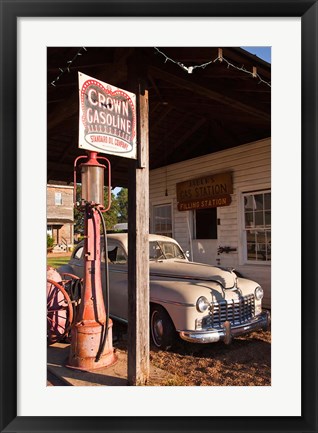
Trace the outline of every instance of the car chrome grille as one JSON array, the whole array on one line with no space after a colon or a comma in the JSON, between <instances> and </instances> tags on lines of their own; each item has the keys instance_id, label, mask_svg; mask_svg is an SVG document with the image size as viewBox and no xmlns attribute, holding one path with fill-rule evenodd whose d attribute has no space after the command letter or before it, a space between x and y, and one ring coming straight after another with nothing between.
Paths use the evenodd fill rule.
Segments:
<instances>
[{"instance_id":1,"label":"car chrome grille","mask_svg":"<svg viewBox=\"0 0 318 433\"><path fill-rule=\"evenodd\" d=\"M212 303L210 310L209 315L204 318L202 322L202 328L216 328L221 326L225 321L229 321L232 325L236 325L241 324L246 322L250 319L255 316L254 295L249 295L244 297L237 299L229 301L224 300L217 303Z\"/></svg>"}]
</instances>

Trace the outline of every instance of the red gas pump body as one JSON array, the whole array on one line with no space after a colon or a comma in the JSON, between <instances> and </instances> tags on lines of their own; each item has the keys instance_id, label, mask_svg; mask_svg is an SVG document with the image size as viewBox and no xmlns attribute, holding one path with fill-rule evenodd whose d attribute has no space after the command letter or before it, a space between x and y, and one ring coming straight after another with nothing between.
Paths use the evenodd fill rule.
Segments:
<instances>
[{"instance_id":1,"label":"red gas pump body","mask_svg":"<svg viewBox=\"0 0 318 433\"><path fill-rule=\"evenodd\" d=\"M84 266L85 270L79 312L71 331L71 347L69 357L69 367L84 370L92 370L113 365L117 360L112 344L112 321L107 316L103 295L101 269L101 249L100 236L101 212L107 211L110 207L111 188L110 183L110 164L107 158L100 157L108 162L108 192L108 208L104 207L103 199L104 177L100 171L106 168L97 161L97 152L89 152L87 162L81 164L82 174L82 184L85 189L82 193L81 202L78 207L84 213L85 227ZM74 163L74 193L76 198L76 165L78 160L86 157L78 157Z\"/></svg>"}]
</instances>

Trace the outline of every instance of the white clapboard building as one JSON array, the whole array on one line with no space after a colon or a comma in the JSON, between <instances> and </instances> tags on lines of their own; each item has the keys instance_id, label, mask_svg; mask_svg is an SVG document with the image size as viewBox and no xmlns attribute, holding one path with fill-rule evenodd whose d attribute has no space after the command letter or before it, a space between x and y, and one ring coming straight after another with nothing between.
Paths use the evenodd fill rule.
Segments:
<instances>
[{"instance_id":1,"label":"white clapboard building","mask_svg":"<svg viewBox=\"0 0 318 433\"><path fill-rule=\"evenodd\" d=\"M258 281L265 291L264 306L270 307L271 289L271 140L268 138L163 167L150 171L150 232L173 236L189 254L194 261L236 268L242 275Z\"/></svg>"}]
</instances>

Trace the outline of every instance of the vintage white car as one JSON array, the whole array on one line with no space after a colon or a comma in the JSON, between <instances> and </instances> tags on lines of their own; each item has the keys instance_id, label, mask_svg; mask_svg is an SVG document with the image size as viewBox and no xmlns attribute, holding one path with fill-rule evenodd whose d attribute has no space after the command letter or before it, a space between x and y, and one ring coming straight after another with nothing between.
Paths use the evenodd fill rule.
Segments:
<instances>
[{"instance_id":1,"label":"vintage white car","mask_svg":"<svg viewBox=\"0 0 318 433\"><path fill-rule=\"evenodd\" d=\"M270 320L268 312L262 310L263 289L255 282L245 278L238 277L234 270L205 264L190 262L178 243L173 239L168 237L149 234L150 283L150 332L152 341L157 348L166 349L172 345L177 335L187 341L197 343L210 343L222 340L226 343L230 343L232 337L244 334L259 329L267 329ZM110 316L115 319L127 322L128 311L127 262L127 233L107 234L109 277ZM84 244L82 241L74 251L68 264L57 269L61 273L70 273L83 278L83 256ZM106 265L103 261L102 268Z\"/></svg>"}]
</instances>

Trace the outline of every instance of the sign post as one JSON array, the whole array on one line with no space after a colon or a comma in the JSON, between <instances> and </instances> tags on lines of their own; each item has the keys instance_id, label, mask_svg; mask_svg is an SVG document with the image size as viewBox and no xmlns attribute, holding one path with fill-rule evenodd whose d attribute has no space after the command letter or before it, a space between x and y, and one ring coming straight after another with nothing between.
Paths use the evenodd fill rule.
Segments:
<instances>
[{"instance_id":1,"label":"sign post","mask_svg":"<svg viewBox=\"0 0 318 433\"><path fill-rule=\"evenodd\" d=\"M131 385L144 385L149 377L150 368L149 363L149 246L148 236L149 232L149 147L148 142L149 138L148 123L148 92L144 91L144 95L138 93L138 160L131 165L130 171L129 196L129 223L128 254L129 258L128 267L128 297L129 301L128 310L128 380Z\"/></svg>"}]
</instances>

